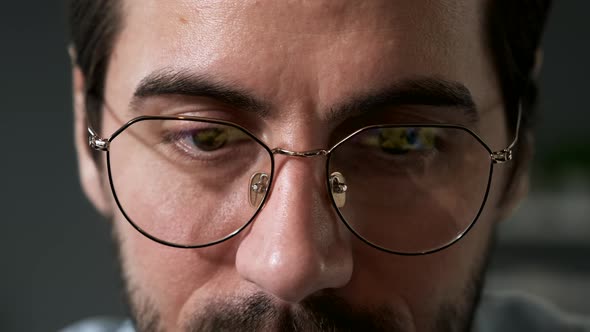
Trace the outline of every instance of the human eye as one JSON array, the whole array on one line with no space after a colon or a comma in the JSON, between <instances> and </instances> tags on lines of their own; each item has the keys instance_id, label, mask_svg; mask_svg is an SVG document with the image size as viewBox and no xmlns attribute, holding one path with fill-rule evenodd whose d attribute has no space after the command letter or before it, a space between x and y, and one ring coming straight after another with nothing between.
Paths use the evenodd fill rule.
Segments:
<instances>
[{"instance_id":1,"label":"human eye","mask_svg":"<svg viewBox=\"0 0 590 332\"><path fill-rule=\"evenodd\" d=\"M206 128L202 129L198 129L187 132L181 132L179 136L179 142L185 146L202 151L213 151L221 149L227 144L229 136L229 130L225 128Z\"/></svg>"},{"instance_id":2,"label":"human eye","mask_svg":"<svg viewBox=\"0 0 590 332\"><path fill-rule=\"evenodd\" d=\"M438 143L440 139L440 132L436 128L424 127L387 127L381 128L371 129L361 134L358 139L359 144L372 153L376 153L386 158L411 158L424 157L432 153L436 152Z\"/></svg>"},{"instance_id":3,"label":"human eye","mask_svg":"<svg viewBox=\"0 0 590 332\"><path fill-rule=\"evenodd\" d=\"M377 127L363 130L340 145L337 149L333 158L347 167L368 175L385 174L393 176L399 176L425 170L435 166L438 159L442 157L444 148L444 135L439 128L427 127Z\"/></svg>"},{"instance_id":4,"label":"human eye","mask_svg":"<svg viewBox=\"0 0 590 332\"><path fill-rule=\"evenodd\" d=\"M174 127L169 127L164 130L162 142L167 146L176 149L172 152L180 154L182 158L199 161L214 161L223 160L242 152L245 143L254 141L246 133L239 129L227 125L203 123L199 123Z\"/></svg>"}]
</instances>

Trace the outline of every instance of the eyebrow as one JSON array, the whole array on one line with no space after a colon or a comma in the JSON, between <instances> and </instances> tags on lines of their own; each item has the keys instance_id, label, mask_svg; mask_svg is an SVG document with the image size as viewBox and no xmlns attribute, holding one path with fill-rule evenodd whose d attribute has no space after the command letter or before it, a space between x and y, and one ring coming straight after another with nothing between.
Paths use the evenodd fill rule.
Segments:
<instances>
[{"instance_id":1,"label":"eyebrow","mask_svg":"<svg viewBox=\"0 0 590 332\"><path fill-rule=\"evenodd\" d=\"M368 111L386 108L391 108L405 106L426 106L445 107L458 109L463 111L467 121L474 123L478 121L479 117L474 100L468 88L461 83L447 80L435 77L413 77L415 78L401 80L392 84L386 88L367 93L354 97L348 99L331 108L328 117L331 120L339 119L345 116L357 115Z\"/></svg>"},{"instance_id":2,"label":"eyebrow","mask_svg":"<svg viewBox=\"0 0 590 332\"><path fill-rule=\"evenodd\" d=\"M424 75L400 80L383 88L373 90L348 98L330 107L326 117L329 122L387 107L414 106L430 106L462 109L469 122L476 122L479 118L475 103L469 90L462 83ZM167 95L181 95L210 98L236 109L254 113L261 117L266 117L272 108L271 103L257 97L252 93L230 82L223 82L206 75L199 75L186 70L174 70L166 69L153 72L142 79L135 91L131 103L131 109L138 111L143 100L149 97Z\"/></svg>"},{"instance_id":3,"label":"eyebrow","mask_svg":"<svg viewBox=\"0 0 590 332\"><path fill-rule=\"evenodd\" d=\"M180 95L200 97L206 97L223 103L234 108L253 112L262 117L266 116L270 109L270 105L246 91L233 84L219 81L205 75L200 75L191 73L185 70L178 71L168 70L162 70L151 73L141 80L134 93L131 103L131 109L138 110L142 100L148 97L167 95Z\"/></svg>"}]
</instances>

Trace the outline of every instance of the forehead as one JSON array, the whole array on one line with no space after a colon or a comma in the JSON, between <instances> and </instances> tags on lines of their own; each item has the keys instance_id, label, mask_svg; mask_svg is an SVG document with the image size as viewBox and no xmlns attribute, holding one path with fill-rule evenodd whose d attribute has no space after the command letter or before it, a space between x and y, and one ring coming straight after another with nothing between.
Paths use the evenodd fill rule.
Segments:
<instances>
[{"instance_id":1,"label":"forehead","mask_svg":"<svg viewBox=\"0 0 590 332\"><path fill-rule=\"evenodd\" d=\"M107 87L107 92L130 95L129 86L135 86L142 78L159 69L182 68L232 81L268 96L289 98L304 95L317 97L315 102L321 104L364 86L416 75L435 76L465 82L475 96L487 89L472 77L490 77L481 14L483 10L482 1L378 0L365 1L295 0L275 1L265 0L214 1L192 0L124 0L123 12L124 22L122 33L116 44L109 74L115 83Z\"/></svg>"},{"instance_id":2,"label":"forehead","mask_svg":"<svg viewBox=\"0 0 590 332\"><path fill-rule=\"evenodd\" d=\"M216 34L242 31L245 27L249 33L255 32L265 36L276 36L291 38L301 34L307 35L311 34L325 36L329 35L363 31L395 30L402 32L420 31L427 34L447 27L456 29L473 18L478 1L448 0L439 1L417 0L413 1L401 0L379 0L359 1L341 0L337 1L315 0L227 0L221 1L199 0L172 0L168 1L150 0L125 0L128 22L146 23L142 19L151 18L150 25L155 27L160 23L165 23L169 28L175 23L186 26L199 27L203 33L212 32Z\"/></svg>"}]
</instances>

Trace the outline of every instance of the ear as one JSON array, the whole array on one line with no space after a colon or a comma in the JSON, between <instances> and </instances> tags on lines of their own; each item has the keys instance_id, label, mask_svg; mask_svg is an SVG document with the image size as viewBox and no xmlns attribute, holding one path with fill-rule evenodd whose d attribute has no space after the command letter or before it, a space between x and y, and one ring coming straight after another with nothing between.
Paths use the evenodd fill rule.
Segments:
<instances>
[{"instance_id":1,"label":"ear","mask_svg":"<svg viewBox=\"0 0 590 332\"><path fill-rule=\"evenodd\" d=\"M110 214L110 208L103 184L101 170L105 169L100 166L100 161L93 158L92 151L88 144L88 125L86 111L85 88L84 75L79 67L75 63L72 66L72 75L74 119L74 137L77 156L79 175L82 188L86 196L100 213L106 216Z\"/></svg>"},{"instance_id":2,"label":"ear","mask_svg":"<svg viewBox=\"0 0 590 332\"><path fill-rule=\"evenodd\" d=\"M530 186L530 168L534 153L534 139L532 133L527 132L519 143L519 147L515 152L515 157L513 166L506 172L505 193L498 206L500 221L505 220L513 214L517 209L521 202L525 199L528 194Z\"/></svg>"}]
</instances>

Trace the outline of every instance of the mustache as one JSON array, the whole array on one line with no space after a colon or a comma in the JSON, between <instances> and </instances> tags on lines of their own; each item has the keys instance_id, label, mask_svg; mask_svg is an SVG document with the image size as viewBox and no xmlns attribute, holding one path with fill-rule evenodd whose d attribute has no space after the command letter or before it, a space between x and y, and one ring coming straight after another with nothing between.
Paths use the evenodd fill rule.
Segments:
<instances>
[{"instance_id":1,"label":"mustache","mask_svg":"<svg viewBox=\"0 0 590 332\"><path fill-rule=\"evenodd\" d=\"M323 331L403 331L405 324L401 314L387 307L356 308L347 303L344 299L327 291L309 297L297 305L287 306L277 304L272 298L261 292L246 297L215 300L208 304L200 315L191 320L187 326L185 331L304 331L308 332Z\"/></svg>"}]
</instances>

